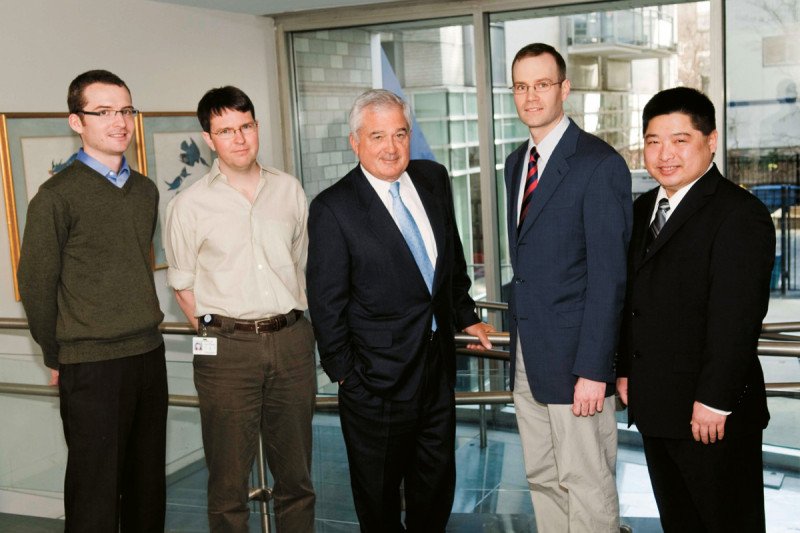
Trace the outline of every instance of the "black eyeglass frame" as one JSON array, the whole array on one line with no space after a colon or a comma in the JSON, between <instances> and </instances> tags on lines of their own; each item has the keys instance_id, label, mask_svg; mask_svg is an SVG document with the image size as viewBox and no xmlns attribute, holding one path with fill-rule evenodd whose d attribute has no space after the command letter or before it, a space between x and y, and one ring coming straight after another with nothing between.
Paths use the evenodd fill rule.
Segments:
<instances>
[{"instance_id":1,"label":"black eyeglass frame","mask_svg":"<svg viewBox=\"0 0 800 533\"><path fill-rule=\"evenodd\" d=\"M101 117L104 118L113 118L121 114L125 118L135 118L139 114L139 110L132 108L125 108L119 110L107 109L96 111L79 110L75 114L81 114Z\"/></svg>"}]
</instances>

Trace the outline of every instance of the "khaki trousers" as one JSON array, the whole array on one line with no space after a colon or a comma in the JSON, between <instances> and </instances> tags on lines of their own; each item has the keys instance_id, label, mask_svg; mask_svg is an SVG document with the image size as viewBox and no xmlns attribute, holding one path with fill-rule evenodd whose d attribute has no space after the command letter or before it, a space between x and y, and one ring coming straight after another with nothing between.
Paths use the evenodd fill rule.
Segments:
<instances>
[{"instance_id":1,"label":"khaki trousers","mask_svg":"<svg viewBox=\"0 0 800 533\"><path fill-rule=\"evenodd\" d=\"M539 403L533 398L525 371L521 348L518 340L514 390L513 394L520 437L522 442L524 460L538 531L542 533L619 533L619 505L615 478L617 442L614 395L605 399L603 412L587 417L575 417L571 405Z\"/></svg>"}]
</instances>

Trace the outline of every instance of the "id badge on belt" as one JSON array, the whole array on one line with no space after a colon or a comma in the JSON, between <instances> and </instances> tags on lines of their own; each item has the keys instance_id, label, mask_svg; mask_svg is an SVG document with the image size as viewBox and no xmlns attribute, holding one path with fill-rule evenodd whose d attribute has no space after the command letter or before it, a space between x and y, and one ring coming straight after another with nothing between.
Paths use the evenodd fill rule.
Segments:
<instances>
[{"instance_id":1,"label":"id badge on belt","mask_svg":"<svg viewBox=\"0 0 800 533\"><path fill-rule=\"evenodd\" d=\"M206 317L202 317L200 321L202 336L196 336L192 338L193 351L193 355L217 356L217 338L207 336ZM206 316L210 319L210 316Z\"/></svg>"}]
</instances>

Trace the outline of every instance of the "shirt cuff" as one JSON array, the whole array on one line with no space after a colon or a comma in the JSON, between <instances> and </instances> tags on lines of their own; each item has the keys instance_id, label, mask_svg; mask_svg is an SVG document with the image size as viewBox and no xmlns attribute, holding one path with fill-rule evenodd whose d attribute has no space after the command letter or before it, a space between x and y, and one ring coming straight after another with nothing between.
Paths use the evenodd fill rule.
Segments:
<instances>
[{"instance_id":1,"label":"shirt cuff","mask_svg":"<svg viewBox=\"0 0 800 533\"><path fill-rule=\"evenodd\" d=\"M729 415L733 412L731 411L726 411L714 408L702 403L703 402L699 402L702 406L711 411L717 414L724 415Z\"/></svg>"},{"instance_id":2,"label":"shirt cuff","mask_svg":"<svg viewBox=\"0 0 800 533\"><path fill-rule=\"evenodd\" d=\"M180 270L169 266L167 273L167 284L175 290L193 289L195 276L194 272Z\"/></svg>"}]
</instances>

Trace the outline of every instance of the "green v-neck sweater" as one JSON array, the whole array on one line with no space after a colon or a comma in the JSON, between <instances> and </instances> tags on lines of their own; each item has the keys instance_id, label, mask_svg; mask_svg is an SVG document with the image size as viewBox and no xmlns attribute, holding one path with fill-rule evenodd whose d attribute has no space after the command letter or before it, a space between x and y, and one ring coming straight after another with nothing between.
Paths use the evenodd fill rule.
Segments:
<instances>
[{"instance_id":1,"label":"green v-neck sweater","mask_svg":"<svg viewBox=\"0 0 800 533\"><path fill-rule=\"evenodd\" d=\"M123 187L118 188L101 175L82 163L77 161L44 183L29 204L18 271L19 288L33 339L41 346L47 367L54 368L61 364L101 361L146 353L158 347L163 340L158 327L163 319L155 289L150 257L151 244L157 218L158 192L154 183L134 170Z\"/></svg>"}]
</instances>

